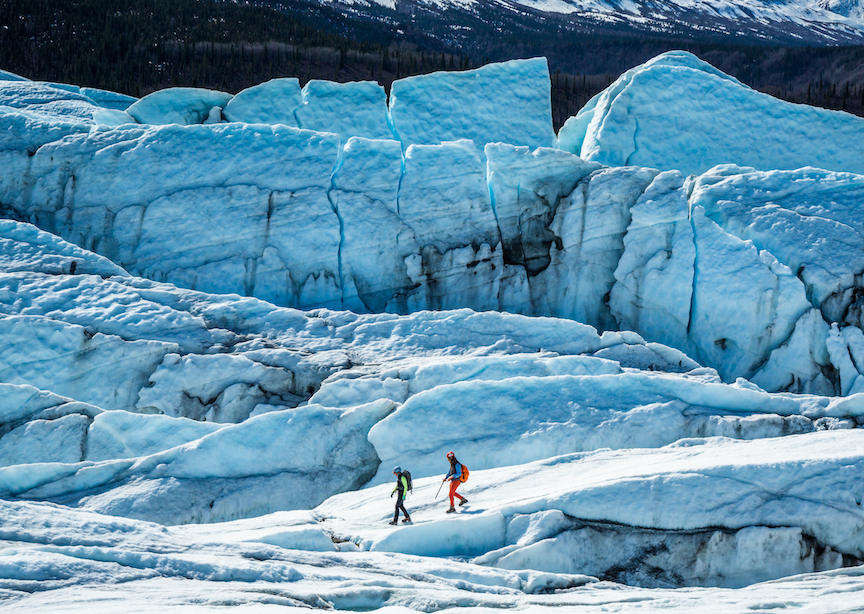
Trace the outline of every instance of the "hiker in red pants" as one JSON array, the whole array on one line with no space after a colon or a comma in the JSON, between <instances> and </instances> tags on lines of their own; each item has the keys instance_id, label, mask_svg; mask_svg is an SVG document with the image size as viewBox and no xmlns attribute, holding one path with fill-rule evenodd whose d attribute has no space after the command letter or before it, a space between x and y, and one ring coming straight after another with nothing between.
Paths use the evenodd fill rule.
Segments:
<instances>
[{"instance_id":1,"label":"hiker in red pants","mask_svg":"<svg viewBox=\"0 0 864 614\"><path fill-rule=\"evenodd\" d=\"M456 492L460 484L464 481L463 476L464 471L463 467L456 458L452 451L447 453L447 458L450 463L450 469L447 475L445 476L444 481L450 480L449 496L450 500L450 506L446 513L451 513L455 512L454 501L454 496L460 499L459 505L461 506L469 501Z\"/></svg>"}]
</instances>

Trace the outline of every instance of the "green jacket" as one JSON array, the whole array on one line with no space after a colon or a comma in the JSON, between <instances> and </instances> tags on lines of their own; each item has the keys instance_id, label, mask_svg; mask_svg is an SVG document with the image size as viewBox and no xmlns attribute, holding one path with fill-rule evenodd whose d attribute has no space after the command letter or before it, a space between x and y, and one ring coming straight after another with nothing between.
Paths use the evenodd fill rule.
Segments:
<instances>
[{"instance_id":1,"label":"green jacket","mask_svg":"<svg viewBox=\"0 0 864 614\"><path fill-rule=\"evenodd\" d=\"M397 484L393 491L394 493L398 491L403 498L407 498L408 489L408 485L407 480L401 473L397 477Z\"/></svg>"}]
</instances>

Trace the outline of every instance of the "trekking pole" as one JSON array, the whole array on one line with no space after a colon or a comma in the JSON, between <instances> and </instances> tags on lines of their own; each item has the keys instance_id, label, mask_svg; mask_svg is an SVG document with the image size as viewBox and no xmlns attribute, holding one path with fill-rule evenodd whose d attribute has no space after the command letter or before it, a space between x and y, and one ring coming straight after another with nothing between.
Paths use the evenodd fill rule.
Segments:
<instances>
[{"instance_id":1,"label":"trekking pole","mask_svg":"<svg viewBox=\"0 0 864 614\"><path fill-rule=\"evenodd\" d=\"M443 479L440 486L439 484L439 488L437 492L436 493L435 499L437 499L438 494L440 494L441 487L443 486L444 481Z\"/></svg>"}]
</instances>

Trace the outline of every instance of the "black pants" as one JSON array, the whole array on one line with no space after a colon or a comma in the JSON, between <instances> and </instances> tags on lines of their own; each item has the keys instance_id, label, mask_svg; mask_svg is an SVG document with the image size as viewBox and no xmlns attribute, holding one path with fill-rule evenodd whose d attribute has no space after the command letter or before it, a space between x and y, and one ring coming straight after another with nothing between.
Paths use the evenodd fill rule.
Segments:
<instances>
[{"instance_id":1,"label":"black pants","mask_svg":"<svg viewBox=\"0 0 864 614\"><path fill-rule=\"evenodd\" d=\"M409 518L409 514L404 506L404 502L403 495L402 491L397 491L397 499L395 507L394 521L398 521L400 508L406 519Z\"/></svg>"}]
</instances>

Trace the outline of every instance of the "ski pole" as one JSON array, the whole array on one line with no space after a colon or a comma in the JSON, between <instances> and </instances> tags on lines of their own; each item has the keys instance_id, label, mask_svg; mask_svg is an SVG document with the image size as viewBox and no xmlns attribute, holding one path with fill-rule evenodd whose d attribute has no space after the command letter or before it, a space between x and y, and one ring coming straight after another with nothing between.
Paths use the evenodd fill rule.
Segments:
<instances>
[{"instance_id":1,"label":"ski pole","mask_svg":"<svg viewBox=\"0 0 864 614\"><path fill-rule=\"evenodd\" d=\"M445 480L442 480L441 485L439 485L439 488L437 492L436 491L436 495L435 499L437 499L438 494L440 494L441 487L442 487Z\"/></svg>"}]
</instances>

